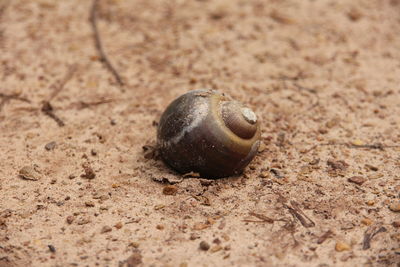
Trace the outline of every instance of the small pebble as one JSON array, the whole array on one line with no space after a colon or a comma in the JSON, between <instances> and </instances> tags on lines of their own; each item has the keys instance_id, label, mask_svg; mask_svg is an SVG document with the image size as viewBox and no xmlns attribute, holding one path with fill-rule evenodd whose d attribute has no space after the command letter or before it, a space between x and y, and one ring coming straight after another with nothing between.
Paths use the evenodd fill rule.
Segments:
<instances>
[{"instance_id":1,"label":"small pebble","mask_svg":"<svg viewBox=\"0 0 400 267\"><path fill-rule=\"evenodd\" d=\"M355 140L350 143L355 146L363 146L364 144L364 142L362 140L358 139Z\"/></svg>"},{"instance_id":2,"label":"small pebble","mask_svg":"<svg viewBox=\"0 0 400 267\"><path fill-rule=\"evenodd\" d=\"M96 156L98 154L96 150L95 149L91 149L91 154L92 156Z\"/></svg>"},{"instance_id":3,"label":"small pebble","mask_svg":"<svg viewBox=\"0 0 400 267\"><path fill-rule=\"evenodd\" d=\"M374 223L373 222L371 219L367 218L363 218L361 221L361 223L367 226L368 226Z\"/></svg>"},{"instance_id":4,"label":"small pebble","mask_svg":"<svg viewBox=\"0 0 400 267\"><path fill-rule=\"evenodd\" d=\"M201 237L197 234L193 233L190 235L190 240L195 240L200 238Z\"/></svg>"},{"instance_id":5,"label":"small pebble","mask_svg":"<svg viewBox=\"0 0 400 267\"><path fill-rule=\"evenodd\" d=\"M177 186L172 185L168 185L164 187L163 190L163 194L166 195L176 195L176 194L178 190Z\"/></svg>"},{"instance_id":6,"label":"small pebble","mask_svg":"<svg viewBox=\"0 0 400 267\"><path fill-rule=\"evenodd\" d=\"M77 222L75 222L79 225L82 225L90 223L91 221L89 217L80 217L82 218L78 218Z\"/></svg>"},{"instance_id":7,"label":"small pebble","mask_svg":"<svg viewBox=\"0 0 400 267\"><path fill-rule=\"evenodd\" d=\"M340 241L338 241L335 246L335 250L338 252L347 251L347 250L351 250L351 249L350 245L344 242Z\"/></svg>"},{"instance_id":8,"label":"small pebble","mask_svg":"<svg viewBox=\"0 0 400 267\"><path fill-rule=\"evenodd\" d=\"M120 222L119 222L113 226L116 227L114 228L121 229L123 226L124 225Z\"/></svg>"},{"instance_id":9,"label":"small pebble","mask_svg":"<svg viewBox=\"0 0 400 267\"><path fill-rule=\"evenodd\" d=\"M140 252L140 251L137 250L132 253L132 255L126 260L127 266L128 267L133 267L140 266L142 263L142 256Z\"/></svg>"},{"instance_id":10,"label":"small pebble","mask_svg":"<svg viewBox=\"0 0 400 267\"><path fill-rule=\"evenodd\" d=\"M378 167L368 164L365 164L365 167L370 170L374 171L378 171Z\"/></svg>"},{"instance_id":11,"label":"small pebble","mask_svg":"<svg viewBox=\"0 0 400 267\"><path fill-rule=\"evenodd\" d=\"M38 171L36 166L24 166L24 167L20 169L19 174L20 177L26 180L30 180L35 181L39 180L41 177L39 172Z\"/></svg>"},{"instance_id":12,"label":"small pebble","mask_svg":"<svg viewBox=\"0 0 400 267\"><path fill-rule=\"evenodd\" d=\"M199 248L204 251L206 251L210 249L210 245L205 241L201 241L199 245Z\"/></svg>"},{"instance_id":13,"label":"small pebble","mask_svg":"<svg viewBox=\"0 0 400 267\"><path fill-rule=\"evenodd\" d=\"M373 206L375 203L375 201L373 200L369 200L365 203L369 206Z\"/></svg>"},{"instance_id":14,"label":"small pebble","mask_svg":"<svg viewBox=\"0 0 400 267\"><path fill-rule=\"evenodd\" d=\"M56 146L56 142L52 141L53 142L48 143L45 145L45 149L48 151L53 150Z\"/></svg>"},{"instance_id":15,"label":"small pebble","mask_svg":"<svg viewBox=\"0 0 400 267\"><path fill-rule=\"evenodd\" d=\"M215 238L213 241L213 243L217 244L221 244L221 240L219 238Z\"/></svg>"},{"instance_id":16,"label":"small pebble","mask_svg":"<svg viewBox=\"0 0 400 267\"><path fill-rule=\"evenodd\" d=\"M136 242L131 242L130 245L131 246L135 248L138 248L140 245L140 243Z\"/></svg>"},{"instance_id":17,"label":"small pebble","mask_svg":"<svg viewBox=\"0 0 400 267\"><path fill-rule=\"evenodd\" d=\"M50 251L50 252L55 253L56 252L56 248L52 245L48 245L48 247Z\"/></svg>"},{"instance_id":18,"label":"small pebble","mask_svg":"<svg viewBox=\"0 0 400 267\"><path fill-rule=\"evenodd\" d=\"M221 245L217 245L213 247L210 249L211 254L212 253L214 253L219 251L222 250L222 246Z\"/></svg>"},{"instance_id":19,"label":"small pebble","mask_svg":"<svg viewBox=\"0 0 400 267\"><path fill-rule=\"evenodd\" d=\"M394 212L400 212L400 202L396 202L398 203L392 203L389 207L390 210Z\"/></svg>"},{"instance_id":20,"label":"small pebble","mask_svg":"<svg viewBox=\"0 0 400 267\"><path fill-rule=\"evenodd\" d=\"M349 178L348 177L348 181L354 183L358 185L362 185L366 180L364 177L360 176L354 176Z\"/></svg>"},{"instance_id":21,"label":"small pebble","mask_svg":"<svg viewBox=\"0 0 400 267\"><path fill-rule=\"evenodd\" d=\"M398 228L400 228L400 220L398 221L396 221L392 222L393 227Z\"/></svg>"},{"instance_id":22,"label":"small pebble","mask_svg":"<svg viewBox=\"0 0 400 267\"><path fill-rule=\"evenodd\" d=\"M112 230L113 229L109 226L103 226L103 228L101 230L102 235L104 233L111 232Z\"/></svg>"},{"instance_id":23,"label":"small pebble","mask_svg":"<svg viewBox=\"0 0 400 267\"><path fill-rule=\"evenodd\" d=\"M164 226L162 225L158 225L155 227L159 230L163 230L164 228Z\"/></svg>"},{"instance_id":24,"label":"small pebble","mask_svg":"<svg viewBox=\"0 0 400 267\"><path fill-rule=\"evenodd\" d=\"M333 169L334 170L339 170L343 171L347 169L349 166L349 164L342 160L332 160L332 159L327 161L327 165Z\"/></svg>"},{"instance_id":25,"label":"small pebble","mask_svg":"<svg viewBox=\"0 0 400 267\"><path fill-rule=\"evenodd\" d=\"M266 149L266 146L264 142L261 142L259 146L258 151L259 152L261 153L262 152Z\"/></svg>"},{"instance_id":26,"label":"small pebble","mask_svg":"<svg viewBox=\"0 0 400 267\"><path fill-rule=\"evenodd\" d=\"M96 176L95 172L93 170L89 164L86 163L82 165L83 168L85 173L80 176L83 178L90 179L94 179Z\"/></svg>"},{"instance_id":27,"label":"small pebble","mask_svg":"<svg viewBox=\"0 0 400 267\"><path fill-rule=\"evenodd\" d=\"M95 205L96 204L92 201L86 201L85 204L86 207L94 207Z\"/></svg>"},{"instance_id":28,"label":"small pebble","mask_svg":"<svg viewBox=\"0 0 400 267\"><path fill-rule=\"evenodd\" d=\"M66 218L66 222L69 224L72 224L75 219L75 217L71 215Z\"/></svg>"},{"instance_id":29,"label":"small pebble","mask_svg":"<svg viewBox=\"0 0 400 267\"><path fill-rule=\"evenodd\" d=\"M194 223L193 230L202 230L207 228L211 226L210 225L203 223L196 223L195 225Z\"/></svg>"}]
</instances>

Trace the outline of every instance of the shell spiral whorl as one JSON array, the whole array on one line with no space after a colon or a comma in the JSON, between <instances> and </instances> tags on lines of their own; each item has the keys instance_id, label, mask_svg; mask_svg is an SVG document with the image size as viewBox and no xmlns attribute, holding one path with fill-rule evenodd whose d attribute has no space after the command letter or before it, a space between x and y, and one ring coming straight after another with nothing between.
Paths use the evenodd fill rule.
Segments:
<instances>
[{"instance_id":1,"label":"shell spiral whorl","mask_svg":"<svg viewBox=\"0 0 400 267\"><path fill-rule=\"evenodd\" d=\"M228 97L213 90L193 90L179 97L170 104L161 116L157 132L158 144L161 156L166 163L179 172L186 173L191 171L198 172L203 176L215 178L228 176L240 173L255 156L259 145L260 133L259 123L254 112L237 101L231 101Z\"/></svg>"}]
</instances>

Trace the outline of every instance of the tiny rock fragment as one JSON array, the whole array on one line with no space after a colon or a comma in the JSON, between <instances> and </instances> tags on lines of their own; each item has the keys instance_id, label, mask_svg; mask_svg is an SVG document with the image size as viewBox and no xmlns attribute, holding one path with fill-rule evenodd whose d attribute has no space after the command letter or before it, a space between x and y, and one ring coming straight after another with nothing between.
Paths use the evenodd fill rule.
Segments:
<instances>
[{"instance_id":1,"label":"tiny rock fragment","mask_svg":"<svg viewBox=\"0 0 400 267\"><path fill-rule=\"evenodd\" d=\"M164 225L162 225L160 224L155 227L159 230L163 230L165 228Z\"/></svg>"},{"instance_id":2,"label":"tiny rock fragment","mask_svg":"<svg viewBox=\"0 0 400 267\"><path fill-rule=\"evenodd\" d=\"M368 226L374 223L373 222L371 219L367 218L363 218L361 221L361 223L367 226Z\"/></svg>"},{"instance_id":3,"label":"tiny rock fragment","mask_svg":"<svg viewBox=\"0 0 400 267\"><path fill-rule=\"evenodd\" d=\"M121 229L123 226L122 222L119 222L113 226L117 229Z\"/></svg>"},{"instance_id":4,"label":"tiny rock fragment","mask_svg":"<svg viewBox=\"0 0 400 267\"><path fill-rule=\"evenodd\" d=\"M282 175L281 171L277 169L273 168L271 168L270 171L276 178L280 179L284 178L284 175Z\"/></svg>"},{"instance_id":5,"label":"tiny rock fragment","mask_svg":"<svg viewBox=\"0 0 400 267\"><path fill-rule=\"evenodd\" d=\"M338 241L335 246L335 250L338 252L346 251L351 250L351 249L350 245L344 242L340 241Z\"/></svg>"},{"instance_id":6,"label":"tiny rock fragment","mask_svg":"<svg viewBox=\"0 0 400 267\"><path fill-rule=\"evenodd\" d=\"M378 179L383 177L384 175L381 173L374 173L376 174L369 175L368 178L371 179Z\"/></svg>"},{"instance_id":7,"label":"tiny rock fragment","mask_svg":"<svg viewBox=\"0 0 400 267\"><path fill-rule=\"evenodd\" d=\"M50 252L55 253L56 252L56 248L52 245L51 244L49 245L48 246Z\"/></svg>"},{"instance_id":8,"label":"tiny rock fragment","mask_svg":"<svg viewBox=\"0 0 400 267\"><path fill-rule=\"evenodd\" d=\"M57 142L53 141L51 142L50 142L45 145L45 149L48 151L52 150L56 147L56 143Z\"/></svg>"},{"instance_id":9,"label":"tiny rock fragment","mask_svg":"<svg viewBox=\"0 0 400 267\"><path fill-rule=\"evenodd\" d=\"M378 167L368 164L365 164L365 167L370 170L373 171L378 171L379 170Z\"/></svg>"},{"instance_id":10,"label":"tiny rock fragment","mask_svg":"<svg viewBox=\"0 0 400 267\"><path fill-rule=\"evenodd\" d=\"M389 205L389 209L394 212L400 212L400 202L394 202L396 203L391 203L393 204Z\"/></svg>"},{"instance_id":11,"label":"tiny rock fragment","mask_svg":"<svg viewBox=\"0 0 400 267\"><path fill-rule=\"evenodd\" d=\"M286 15L283 14L276 10L274 10L270 13L270 17L275 21L282 24L294 24L295 22L294 20Z\"/></svg>"},{"instance_id":12,"label":"tiny rock fragment","mask_svg":"<svg viewBox=\"0 0 400 267\"><path fill-rule=\"evenodd\" d=\"M213 241L213 243L217 244L221 244L221 240L219 238L215 238Z\"/></svg>"},{"instance_id":13,"label":"tiny rock fragment","mask_svg":"<svg viewBox=\"0 0 400 267\"><path fill-rule=\"evenodd\" d=\"M191 232L190 239L191 240L199 239L200 237L198 234L192 233Z\"/></svg>"},{"instance_id":14,"label":"tiny rock fragment","mask_svg":"<svg viewBox=\"0 0 400 267\"><path fill-rule=\"evenodd\" d=\"M222 237L225 241L229 241L230 239L229 235L225 233L222 235Z\"/></svg>"},{"instance_id":15,"label":"tiny rock fragment","mask_svg":"<svg viewBox=\"0 0 400 267\"><path fill-rule=\"evenodd\" d=\"M340 119L336 117L336 118L330 120L325 123L325 126L329 128L332 128L338 125L340 121Z\"/></svg>"},{"instance_id":16,"label":"tiny rock fragment","mask_svg":"<svg viewBox=\"0 0 400 267\"><path fill-rule=\"evenodd\" d=\"M261 142L259 146L258 151L260 153L264 151L265 149L266 151L266 144L263 142Z\"/></svg>"},{"instance_id":17,"label":"tiny rock fragment","mask_svg":"<svg viewBox=\"0 0 400 267\"><path fill-rule=\"evenodd\" d=\"M79 218L78 218L76 222L78 225L82 225L90 223L90 221L91 221L89 217L81 217Z\"/></svg>"},{"instance_id":18,"label":"tiny rock fragment","mask_svg":"<svg viewBox=\"0 0 400 267\"><path fill-rule=\"evenodd\" d=\"M361 140L357 139L353 141L350 143L354 146L363 146L364 144L365 143Z\"/></svg>"},{"instance_id":19,"label":"tiny rock fragment","mask_svg":"<svg viewBox=\"0 0 400 267\"><path fill-rule=\"evenodd\" d=\"M92 156L96 156L98 154L96 150L95 149L91 149L91 154Z\"/></svg>"},{"instance_id":20,"label":"tiny rock fragment","mask_svg":"<svg viewBox=\"0 0 400 267\"><path fill-rule=\"evenodd\" d=\"M396 221L392 222L392 226L396 228L400 228L400 220L398 221Z\"/></svg>"},{"instance_id":21,"label":"tiny rock fragment","mask_svg":"<svg viewBox=\"0 0 400 267\"><path fill-rule=\"evenodd\" d=\"M369 206L373 206L375 203L375 201L373 200L369 200L365 203Z\"/></svg>"},{"instance_id":22,"label":"tiny rock fragment","mask_svg":"<svg viewBox=\"0 0 400 267\"><path fill-rule=\"evenodd\" d=\"M354 183L358 185L362 185L365 181L366 183L366 179L364 177L360 176L355 176L348 178L348 180L349 182Z\"/></svg>"},{"instance_id":23,"label":"tiny rock fragment","mask_svg":"<svg viewBox=\"0 0 400 267\"><path fill-rule=\"evenodd\" d=\"M346 161L340 160L328 160L326 164L334 170L346 170L349 166L350 165L345 162Z\"/></svg>"},{"instance_id":24,"label":"tiny rock fragment","mask_svg":"<svg viewBox=\"0 0 400 267\"><path fill-rule=\"evenodd\" d=\"M92 201L86 201L85 204L86 207L94 207L95 205L96 204Z\"/></svg>"},{"instance_id":25,"label":"tiny rock fragment","mask_svg":"<svg viewBox=\"0 0 400 267\"><path fill-rule=\"evenodd\" d=\"M104 234L103 233L111 232L112 230L113 229L109 226L103 226L103 227L100 232L100 233Z\"/></svg>"},{"instance_id":26,"label":"tiny rock fragment","mask_svg":"<svg viewBox=\"0 0 400 267\"><path fill-rule=\"evenodd\" d=\"M163 204L159 204L153 207L155 208L153 209L158 210L162 209L166 206Z\"/></svg>"},{"instance_id":27,"label":"tiny rock fragment","mask_svg":"<svg viewBox=\"0 0 400 267\"><path fill-rule=\"evenodd\" d=\"M202 223L196 223L195 225L194 223L193 230L202 230L207 228L211 225L203 223Z\"/></svg>"},{"instance_id":28,"label":"tiny rock fragment","mask_svg":"<svg viewBox=\"0 0 400 267\"><path fill-rule=\"evenodd\" d=\"M177 186L173 185L168 185L164 187L163 190L163 194L166 195L176 195L176 194L178 190Z\"/></svg>"},{"instance_id":29,"label":"tiny rock fragment","mask_svg":"<svg viewBox=\"0 0 400 267\"><path fill-rule=\"evenodd\" d=\"M136 249L132 254L126 261L126 266L129 267L134 267L139 266L142 262L142 257L140 251Z\"/></svg>"},{"instance_id":30,"label":"tiny rock fragment","mask_svg":"<svg viewBox=\"0 0 400 267\"><path fill-rule=\"evenodd\" d=\"M214 253L219 251L222 250L222 246L220 245L215 245L217 246L213 246L210 250L211 253Z\"/></svg>"},{"instance_id":31,"label":"tiny rock fragment","mask_svg":"<svg viewBox=\"0 0 400 267\"><path fill-rule=\"evenodd\" d=\"M204 251L206 251L210 249L210 245L205 241L201 241L199 245L199 248Z\"/></svg>"},{"instance_id":32,"label":"tiny rock fragment","mask_svg":"<svg viewBox=\"0 0 400 267\"><path fill-rule=\"evenodd\" d=\"M20 177L26 180L30 180L35 181L39 180L41 178L40 173L37 169L37 166L24 166L24 167L20 169L19 174Z\"/></svg>"},{"instance_id":33,"label":"tiny rock fragment","mask_svg":"<svg viewBox=\"0 0 400 267\"><path fill-rule=\"evenodd\" d=\"M67 216L66 221L68 224L72 224L75 219L75 217L71 215L69 216Z\"/></svg>"},{"instance_id":34,"label":"tiny rock fragment","mask_svg":"<svg viewBox=\"0 0 400 267\"><path fill-rule=\"evenodd\" d=\"M318 238L317 243L318 244L322 244L324 242L333 235L333 232L330 230L327 231L322 235Z\"/></svg>"},{"instance_id":35,"label":"tiny rock fragment","mask_svg":"<svg viewBox=\"0 0 400 267\"><path fill-rule=\"evenodd\" d=\"M319 130L318 128L318 132L321 134L327 134L328 132L328 130L324 128L320 128Z\"/></svg>"},{"instance_id":36,"label":"tiny rock fragment","mask_svg":"<svg viewBox=\"0 0 400 267\"><path fill-rule=\"evenodd\" d=\"M0 230L4 230L7 226L6 221L6 219L2 218L0 218Z\"/></svg>"},{"instance_id":37,"label":"tiny rock fragment","mask_svg":"<svg viewBox=\"0 0 400 267\"><path fill-rule=\"evenodd\" d=\"M94 179L96 176L95 172L93 170L89 164L86 163L82 165L82 166L84 170L84 174L81 175L82 178L90 179Z\"/></svg>"},{"instance_id":38,"label":"tiny rock fragment","mask_svg":"<svg viewBox=\"0 0 400 267\"><path fill-rule=\"evenodd\" d=\"M362 18L363 15L359 10L355 9L351 9L347 14L348 18L352 21L357 21Z\"/></svg>"},{"instance_id":39,"label":"tiny rock fragment","mask_svg":"<svg viewBox=\"0 0 400 267\"><path fill-rule=\"evenodd\" d=\"M400 242L400 233L395 234L391 235L391 239L396 240L394 241Z\"/></svg>"},{"instance_id":40,"label":"tiny rock fragment","mask_svg":"<svg viewBox=\"0 0 400 267\"><path fill-rule=\"evenodd\" d=\"M131 242L130 245L131 246L135 248L137 248L141 245L140 244L139 242Z\"/></svg>"}]
</instances>

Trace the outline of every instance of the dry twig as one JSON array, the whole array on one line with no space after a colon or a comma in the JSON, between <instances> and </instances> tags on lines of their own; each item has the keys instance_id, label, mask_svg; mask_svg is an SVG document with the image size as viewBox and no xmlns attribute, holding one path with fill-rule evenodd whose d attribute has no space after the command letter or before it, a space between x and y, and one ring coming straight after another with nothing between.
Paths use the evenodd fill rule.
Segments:
<instances>
[{"instance_id":1,"label":"dry twig","mask_svg":"<svg viewBox=\"0 0 400 267\"><path fill-rule=\"evenodd\" d=\"M53 99L63 90L65 85L73 76L77 69L76 65L73 65L69 67L67 72L62 80L58 81L52 85L50 86L53 90L52 94L49 97L47 101L43 101L43 102L41 110L44 114L55 120L57 124L61 127L62 127L66 124L54 113L54 109L50 102Z\"/></svg>"},{"instance_id":2,"label":"dry twig","mask_svg":"<svg viewBox=\"0 0 400 267\"><path fill-rule=\"evenodd\" d=\"M289 206L285 204L286 209L287 208L294 218L298 219L303 226L307 228L316 226L315 225L315 223L306 215L304 213L300 208L298 203L294 201L290 201L291 205L292 206Z\"/></svg>"},{"instance_id":3,"label":"dry twig","mask_svg":"<svg viewBox=\"0 0 400 267\"><path fill-rule=\"evenodd\" d=\"M67 73L65 75L62 80L58 81L49 87L53 89L53 91L48 100L48 102L49 102L57 96L64 88L64 87L68 81L72 79L73 76L77 69L77 67L74 63L74 65L69 66Z\"/></svg>"},{"instance_id":4,"label":"dry twig","mask_svg":"<svg viewBox=\"0 0 400 267\"><path fill-rule=\"evenodd\" d=\"M378 228L378 226L372 226L368 228L365 233L363 243L363 250L366 250L370 248L370 243L374 236L382 232L386 232L387 230L386 228L382 226Z\"/></svg>"},{"instance_id":5,"label":"dry twig","mask_svg":"<svg viewBox=\"0 0 400 267\"><path fill-rule=\"evenodd\" d=\"M97 24L97 12L99 0L93 0L93 3L91 11L89 20L93 30L95 46L98 52L100 59L100 60L104 65L111 73L114 77L119 85L123 87L124 83L121 77L117 71L113 66L104 51L99 32Z\"/></svg>"},{"instance_id":6,"label":"dry twig","mask_svg":"<svg viewBox=\"0 0 400 267\"><path fill-rule=\"evenodd\" d=\"M83 109L88 108L92 106L96 106L113 102L115 100L111 99L101 99L103 100L95 101L91 102L79 101L77 105L78 105L78 109Z\"/></svg>"},{"instance_id":7,"label":"dry twig","mask_svg":"<svg viewBox=\"0 0 400 267\"><path fill-rule=\"evenodd\" d=\"M48 101L44 101L42 106L41 111L46 115L53 119L59 125L57 126L63 127L65 124L54 112L52 105Z\"/></svg>"},{"instance_id":8,"label":"dry twig","mask_svg":"<svg viewBox=\"0 0 400 267\"><path fill-rule=\"evenodd\" d=\"M11 100L16 100L28 103L30 103L31 102L27 99L23 97L20 97L19 94L15 94L7 95L9 94L0 93L0 98L2 98L1 102L0 103L0 111L1 111L5 104Z\"/></svg>"},{"instance_id":9,"label":"dry twig","mask_svg":"<svg viewBox=\"0 0 400 267\"><path fill-rule=\"evenodd\" d=\"M321 244L327 239L333 235L333 232L330 230L328 230L328 231L323 234L323 235L318 238L317 243L317 244Z\"/></svg>"},{"instance_id":10,"label":"dry twig","mask_svg":"<svg viewBox=\"0 0 400 267\"><path fill-rule=\"evenodd\" d=\"M243 221L248 222L263 222L270 223L270 224L274 223L275 220L266 216L262 214L256 213L251 211L250 213L249 211L249 215L253 216L261 220L261 221L252 220L246 219Z\"/></svg>"}]
</instances>

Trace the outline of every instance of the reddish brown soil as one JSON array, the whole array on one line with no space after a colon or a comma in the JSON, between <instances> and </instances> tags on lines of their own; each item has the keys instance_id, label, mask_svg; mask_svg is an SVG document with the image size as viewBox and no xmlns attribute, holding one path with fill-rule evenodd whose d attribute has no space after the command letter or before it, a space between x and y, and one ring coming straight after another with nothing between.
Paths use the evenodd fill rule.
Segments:
<instances>
[{"instance_id":1,"label":"reddish brown soil","mask_svg":"<svg viewBox=\"0 0 400 267\"><path fill-rule=\"evenodd\" d=\"M398 211L400 186L400 0L295 1L184 0L99 0L97 24L104 50L125 84L121 86L102 62L95 45L89 16L93 1L83 0L53 1L0 0L0 266L356 266L399 266L400 216ZM146 159L142 146L155 144L156 122L170 101L190 89L213 88L229 94L255 110L262 122L262 149L243 175L212 181L194 178L184 179L155 159ZM23 179L17 174L25 166L31 167L32 180ZM378 231L369 246L363 238ZM168 182L177 183L166 189Z\"/></svg>"}]
</instances>

